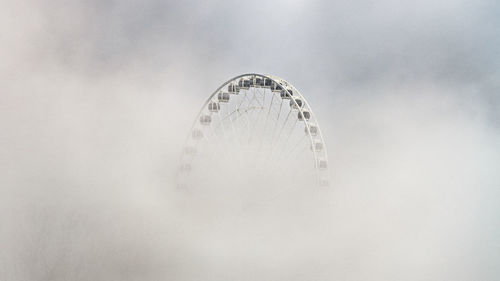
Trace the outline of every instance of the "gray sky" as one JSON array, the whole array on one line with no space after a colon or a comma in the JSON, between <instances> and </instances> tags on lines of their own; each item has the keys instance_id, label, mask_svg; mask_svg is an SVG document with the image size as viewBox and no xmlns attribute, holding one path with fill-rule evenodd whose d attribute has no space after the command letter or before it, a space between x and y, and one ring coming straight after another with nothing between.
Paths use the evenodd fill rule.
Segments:
<instances>
[{"instance_id":1,"label":"gray sky","mask_svg":"<svg viewBox=\"0 0 500 281\"><path fill-rule=\"evenodd\" d=\"M3 226L0 230L0 280L292 280L497 280L500 275L500 201L500 3L493 1L366 1L123 1L1 1L0 26L0 216ZM332 188L321 195L291 194L268 206L242 213L237 206L200 201L187 207L172 190L172 173L189 126L206 97L227 79L245 72L270 73L286 78L307 97L326 136L333 176ZM238 193L218 194L229 201L238 199Z\"/></svg>"}]
</instances>

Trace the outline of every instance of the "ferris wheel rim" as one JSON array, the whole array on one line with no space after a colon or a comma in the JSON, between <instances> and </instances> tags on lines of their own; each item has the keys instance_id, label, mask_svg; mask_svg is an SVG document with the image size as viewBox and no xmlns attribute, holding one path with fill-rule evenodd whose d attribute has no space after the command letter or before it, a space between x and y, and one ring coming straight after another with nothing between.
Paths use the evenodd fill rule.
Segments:
<instances>
[{"instance_id":1,"label":"ferris wheel rim","mask_svg":"<svg viewBox=\"0 0 500 281\"><path fill-rule=\"evenodd\" d=\"M310 129L312 125L308 118L303 120L307 130L306 131L310 141L312 149L317 182L320 182L319 168L318 164L319 158L315 147L312 147L315 143L315 140L319 140L323 146L322 150L324 158L328 161L328 155L323 136L319 123L310 105L305 97L300 92L297 88L287 81L279 77L274 75L254 73L244 73L236 76L224 82L215 90L209 96L203 104L200 109L194 120L190 130L191 133L195 130L200 117L203 113L209 103L213 101L214 96L221 92L222 89L231 83L245 77L257 77L270 79L274 83L281 86L285 90L287 88L291 88L298 98L303 101L305 106L299 106L294 95L291 99L301 115L305 112L304 108L307 108L310 115L314 121L317 132L315 136L313 136ZM186 141L186 144L189 140L191 134L188 134ZM327 170L327 178L329 178L329 173Z\"/></svg>"}]
</instances>

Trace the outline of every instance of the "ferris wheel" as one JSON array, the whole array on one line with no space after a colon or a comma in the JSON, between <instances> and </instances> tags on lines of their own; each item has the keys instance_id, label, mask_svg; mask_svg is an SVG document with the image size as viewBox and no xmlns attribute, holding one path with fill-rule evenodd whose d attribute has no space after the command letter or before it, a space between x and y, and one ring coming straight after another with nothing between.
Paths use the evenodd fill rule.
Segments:
<instances>
[{"instance_id":1,"label":"ferris wheel","mask_svg":"<svg viewBox=\"0 0 500 281\"><path fill-rule=\"evenodd\" d=\"M177 188L185 189L211 181L218 182L237 177L243 170L250 171L251 178L246 180L254 182L286 179L287 183L283 182L281 184L290 185L301 181L312 185L329 186L328 156L320 126L309 104L302 94L291 84L276 76L251 73L237 76L224 83L211 94L201 108L188 135L181 157L177 177Z\"/></svg>"}]
</instances>

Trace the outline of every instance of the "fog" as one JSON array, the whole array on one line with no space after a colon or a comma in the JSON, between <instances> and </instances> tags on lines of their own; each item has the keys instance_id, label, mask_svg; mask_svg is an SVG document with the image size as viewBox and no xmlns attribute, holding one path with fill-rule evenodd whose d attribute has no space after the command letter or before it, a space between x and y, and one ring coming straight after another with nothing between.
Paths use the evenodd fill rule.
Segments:
<instances>
[{"instance_id":1,"label":"fog","mask_svg":"<svg viewBox=\"0 0 500 281\"><path fill-rule=\"evenodd\" d=\"M497 280L500 275L500 79L500 5L494 1L421 1L412 4L395 1L254 1L239 3L229 1L1 1L0 24L0 246L0 280L455 280ZM250 72L278 75L291 82L307 98L322 128L329 154L331 185L325 190L306 184L296 189L282 190L275 178L251 182L252 168L236 173L231 169L221 172L221 179L231 178L240 184L210 184L187 191L176 190L175 175L185 138L203 102L223 82L239 74ZM231 160L226 158L215 164L231 167Z\"/></svg>"}]
</instances>

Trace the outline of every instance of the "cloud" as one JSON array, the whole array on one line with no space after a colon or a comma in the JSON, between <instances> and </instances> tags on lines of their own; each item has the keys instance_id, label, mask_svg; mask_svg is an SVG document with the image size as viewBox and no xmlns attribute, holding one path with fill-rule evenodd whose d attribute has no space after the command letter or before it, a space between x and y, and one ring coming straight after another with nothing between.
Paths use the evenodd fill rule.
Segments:
<instances>
[{"instance_id":1,"label":"cloud","mask_svg":"<svg viewBox=\"0 0 500 281\"><path fill-rule=\"evenodd\" d=\"M7 280L155 280L159 279L196 280L315 279L494 280L498 274L500 226L497 221L500 180L497 171L500 161L498 54L498 5L493 1L449 1L437 3L424 1L410 5L392 1L256 1L237 4L230 1L201 2L197 1L90 1L83 2L43 1L6 4L1 16L0 117L0 217L4 226L0 231L0 242L5 246L0 255L0 277ZM253 200L269 189L278 189L277 184L245 184L253 174L238 174L239 186L216 185L193 194L173 193L175 168L191 122L208 95L226 79L245 72L275 73L291 82L307 97L325 134L333 176L331 190L296 189L256 205Z\"/></svg>"}]
</instances>

